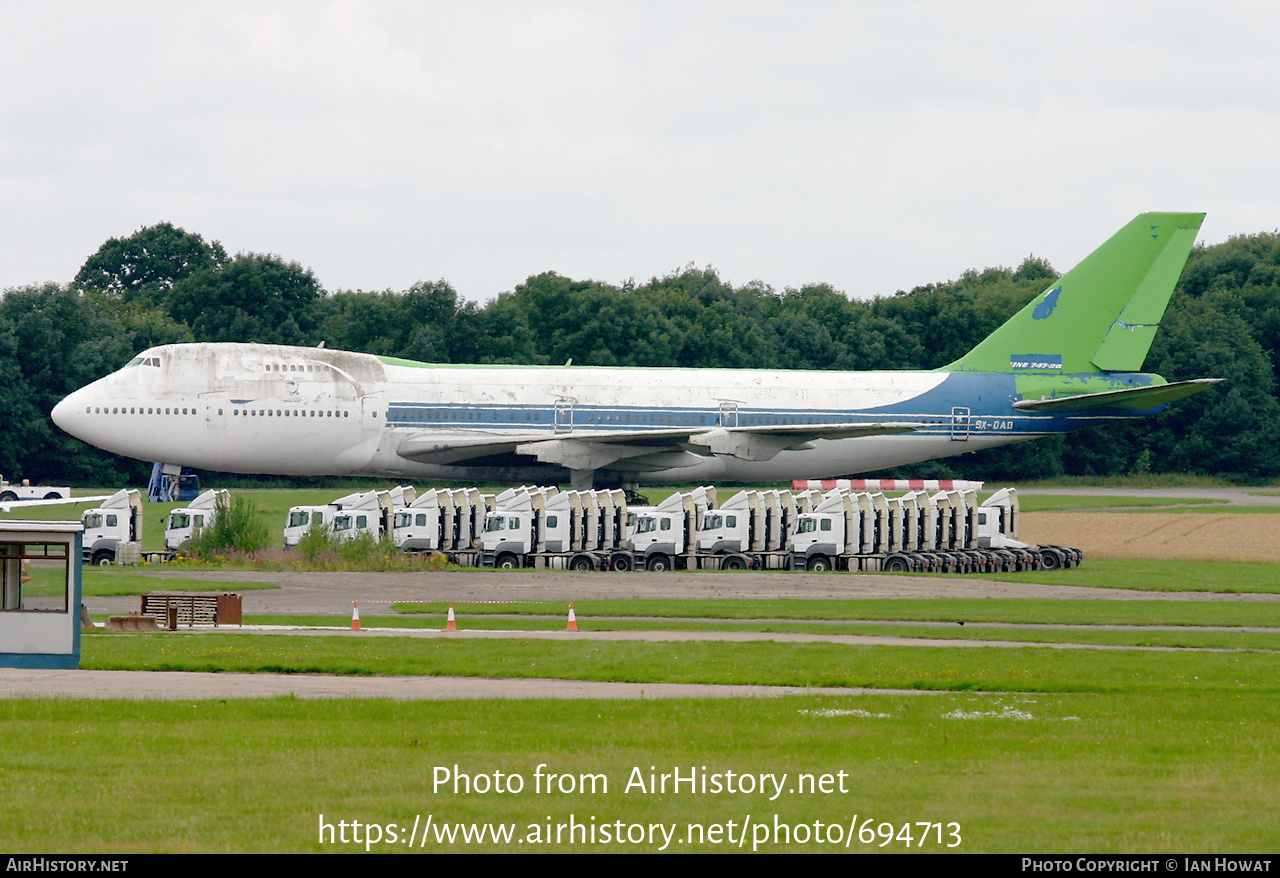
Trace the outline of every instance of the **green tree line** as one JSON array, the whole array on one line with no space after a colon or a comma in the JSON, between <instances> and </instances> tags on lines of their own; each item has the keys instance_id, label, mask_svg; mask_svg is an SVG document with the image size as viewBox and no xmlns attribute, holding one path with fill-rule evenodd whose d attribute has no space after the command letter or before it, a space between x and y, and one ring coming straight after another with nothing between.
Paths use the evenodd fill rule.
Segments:
<instances>
[{"instance_id":1,"label":"green tree line","mask_svg":"<svg viewBox=\"0 0 1280 878\"><path fill-rule=\"evenodd\" d=\"M852 300L825 283L778 291L758 281L734 288L712 269L688 266L664 276L616 285L543 273L483 305L461 300L446 280L422 281L404 291L326 291L310 270L271 254L227 254L222 246L165 222L104 243L69 282L7 289L0 298L0 474L50 483L111 484L144 479L149 467L97 451L60 432L48 417L53 405L69 392L118 368L145 347L172 342L234 341L325 346L432 362L661 366L839 370L932 369L959 357L1050 284L1058 273L1044 261L1030 257L1017 267L966 271L961 277L866 301ZM1192 472L1246 480L1271 479L1280 469L1280 405L1276 388L1280 363L1280 233L1261 233L1194 249L1144 368L1170 379L1221 377L1228 381L1150 418L911 467L911 474L997 480L1145 472Z\"/></svg>"}]
</instances>

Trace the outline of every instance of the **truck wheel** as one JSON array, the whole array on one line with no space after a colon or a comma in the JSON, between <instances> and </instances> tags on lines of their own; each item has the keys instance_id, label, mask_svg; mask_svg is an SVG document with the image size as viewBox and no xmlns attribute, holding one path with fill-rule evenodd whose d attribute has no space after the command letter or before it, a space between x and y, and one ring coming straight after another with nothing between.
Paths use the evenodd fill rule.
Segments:
<instances>
[{"instance_id":1,"label":"truck wheel","mask_svg":"<svg viewBox=\"0 0 1280 878\"><path fill-rule=\"evenodd\" d=\"M1059 570L1062 566L1062 559L1054 550L1044 550L1041 554L1041 569L1048 570Z\"/></svg>"},{"instance_id":2,"label":"truck wheel","mask_svg":"<svg viewBox=\"0 0 1280 878\"><path fill-rule=\"evenodd\" d=\"M595 566L591 558L584 556L577 556L571 560L571 569L580 572L585 572L594 570Z\"/></svg>"},{"instance_id":3,"label":"truck wheel","mask_svg":"<svg viewBox=\"0 0 1280 878\"><path fill-rule=\"evenodd\" d=\"M92 556L92 566L106 567L112 565L115 556L109 551L99 551Z\"/></svg>"},{"instance_id":4,"label":"truck wheel","mask_svg":"<svg viewBox=\"0 0 1280 878\"><path fill-rule=\"evenodd\" d=\"M47 500L62 499L62 495L56 491L52 491L44 495L43 499Z\"/></svg>"},{"instance_id":5,"label":"truck wheel","mask_svg":"<svg viewBox=\"0 0 1280 878\"><path fill-rule=\"evenodd\" d=\"M17 501L17 495L11 491L5 491L0 494L0 502Z\"/></svg>"},{"instance_id":6,"label":"truck wheel","mask_svg":"<svg viewBox=\"0 0 1280 878\"><path fill-rule=\"evenodd\" d=\"M649 571L658 572L666 572L670 567L670 561L666 555L656 555L649 559L646 566Z\"/></svg>"},{"instance_id":7,"label":"truck wheel","mask_svg":"<svg viewBox=\"0 0 1280 878\"><path fill-rule=\"evenodd\" d=\"M809 560L807 566L807 570L811 572L829 572L832 568L830 561L826 557L818 556Z\"/></svg>"},{"instance_id":8,"label":"truck wheel","mask_svg":"<svg viewBox=\"0 0 1280 878\"><path fill-rule=\"evenodd\" d=\"M612 570L620 572L625 572L631 570L632 564L630 558L621 554L613 557L610 565Z\"/></svg>"},{"instance_id":9,"label":"truck wheel","mask_svg":"<svg viewBox=\"0 0 1280 878\"><path fill-rule=\"evenodd\" d=\"M911 567L907 559L901 556L893 556L886 560L884 567L885 572L908 572Z\"/></svg>"},{"instance_id":10,"label":"truck wheel","mask_svg":"<svg viewBox=\"0 0 1280 878\"><path fill-rule=\"evenodd\" d=\"M746 569L746 564L742 558L735 556L726 556L722 562L721 567L722 570L732 570L736 571Z\"/></svg>"},{"instance_id":11,"label":"truck wheel","mask_svg":"<svg viewBox=\"0 0 1280 878\"><path fill-rule=\"evenodd\" d=\"M510 570L519 569L518 559L513 555L505 554L497 558L494 568L506 570Z\"/></svg>"}]
</instances>

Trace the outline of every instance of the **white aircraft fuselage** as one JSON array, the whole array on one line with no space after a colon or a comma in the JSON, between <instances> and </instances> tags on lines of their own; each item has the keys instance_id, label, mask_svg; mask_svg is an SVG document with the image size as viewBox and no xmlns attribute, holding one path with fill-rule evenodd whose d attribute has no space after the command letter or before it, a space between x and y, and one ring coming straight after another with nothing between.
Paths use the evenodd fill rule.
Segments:
<instances>
[{"instance_id":1,"label":"white aircraft fuselage","mask_svg":"<svg viewBox=\"0 0 1280 878\"><path fill-rule=\"evenodd\" d=\"M575 488L590 487L596 477L623 484L650 483L764 482L827 478L890 468L1158 412L1168 403L1209 387L1213 378L1175 383L1139 371L1203 219L1203 213L1151 213L1138 216L960 359L941 370L866 373L708 369L436 365L334 350L239 343L180 344L151 348L117 371L71 394L53 409L53 418L62 429L100 448L143 460L216 471L292 475L346 475L545 483L570 477Z\"/></svg>"},{"instance_id":2,"label":"white aircraft fuselage","mask_svg":"<svg viewBox=\"0 0 1280 878\"><path fill-rule=\"evenodd\" d=\"M167 345L146 350L125 367L69 395L52 412L59 427L91 444L133 458L224 472L305 475L355 475L524 482L563 479L567 470L642 474L648 483L820 478L874 470L1020 441L1062 428L1057 417L1019 413L1009 406L1016 397L1011 376L915 372L861 373L695 369L428 365L328 349L233 343ZM814 434L858 428L894 430L893 434L821 439ZM736 429L768 442L704 444Z\"/></svg>"}]
</instances>

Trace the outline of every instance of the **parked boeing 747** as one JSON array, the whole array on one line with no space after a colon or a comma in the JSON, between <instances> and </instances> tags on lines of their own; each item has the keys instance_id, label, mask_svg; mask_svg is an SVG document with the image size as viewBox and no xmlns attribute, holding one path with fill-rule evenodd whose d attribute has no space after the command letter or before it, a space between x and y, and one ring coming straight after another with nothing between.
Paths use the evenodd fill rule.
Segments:
<instances>
[{"instance_id":1,"label":"parked boeing 747","mask_svg":"<svg viewBox=\"0 0 1280 878\"><path fill-rule=\"evenodd\" d=\"M175 344L146 349L123 368L65 397L52 412L63 430L97 447L142 460L218 471L263 474L417 477L482 482L548 483L570 478L573 485L651 483L770 482L829 477L885 469L1156 413L1171 402L1206 388L1215 378L1173 383L1140 370L1203 219L1203 213L1151 213L1138 216L962 358L934 371L868 372L467 365L436 365L336 350L240 343Z\"/></svg>"}]
</instances>

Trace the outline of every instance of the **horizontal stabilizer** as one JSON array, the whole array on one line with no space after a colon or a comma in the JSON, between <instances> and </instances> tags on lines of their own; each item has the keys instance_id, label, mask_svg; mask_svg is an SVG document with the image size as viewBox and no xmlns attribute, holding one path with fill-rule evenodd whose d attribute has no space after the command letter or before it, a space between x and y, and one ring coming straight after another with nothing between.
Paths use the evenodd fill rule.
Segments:
<instances>
[{"instance_id":1,"label":"horizontal stabilizer","mask_svg":"<svg viewBox=\"0 0 1280 878\"><path fill-rule=\"evenodd\" d=\"M1021 411L1056 413L1088 411L1105 408L1116 408L1135 411L1146 411L1202 391L1224 379L1195 379L1187 381L1145 387L1059 397L1021 400L1013 403L1014 408Z\"/></svg>"}]
</instances>

